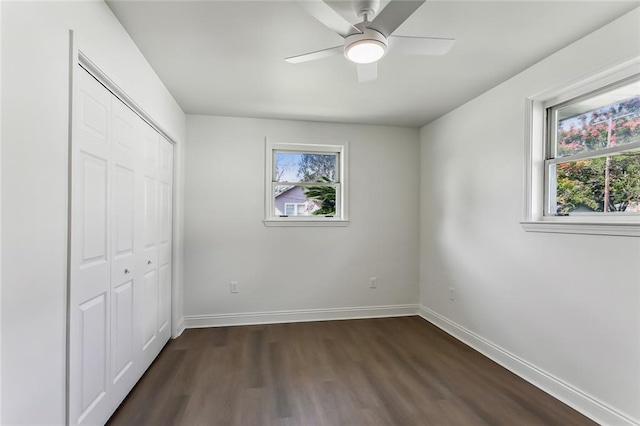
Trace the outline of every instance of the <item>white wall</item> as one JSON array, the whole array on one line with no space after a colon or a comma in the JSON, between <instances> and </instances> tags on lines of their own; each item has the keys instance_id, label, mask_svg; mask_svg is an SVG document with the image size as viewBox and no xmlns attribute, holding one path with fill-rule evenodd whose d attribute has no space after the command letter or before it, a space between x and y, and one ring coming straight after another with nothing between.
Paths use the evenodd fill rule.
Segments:
<instances>
[{"instance_id":1,"label":"white wall","mask_svg":"<svg viewBox=\"0 0 640 426\"><path fill-rule=\"evenodd\" d=\"M80 48L178 141L184 141L184 115L180 109L106 5L101 2L2 2L2 241L2 419L1 424L62 424L65 420L66 274L68 156L68 98L69 52L68 29L75 29Z\"/></svg>"},{"instance_id":2,"label":"white wall","mask_svg":"<svg viewBox=\"0 0 640 426\"><path fill-rule=\"evenodd\" d=\"M273 120L196 116L188 115L185 195L185 316L295 310L412 304L418 300L418 233L419 131L415 129ZM298 228L265 227L262 221L264 217L264 174L265 136L288 138L330 138L350 141L349 190L351 223L348 227ZM233 280L240 281L239 294L230 294L229 282ZM369 290L369 279L372 275L378 278L379 289Z\"/></svg>"},{"instance_id":3,"label":"white wall","mask_svg":"<svg viewBox=\"0 0 640 426\"><path fill-rule=\"evenodd\" d=\"M629 418L640 420L639 324L640 242L639 238L528 233L519 225L522 215L524 143L524 97L577 79L640 54L639 14L638 9L560 51L513 78L423 128L421 132L421 210L420 299L422 305L551 375ZM449 286L456 287L457 300L449 301Z\"/></svg>"},{"instance_id":4,"label":"white wall","mask_svg":"<svg viewBox=\"0 0 640 426\"><path fill-rule=\"evenodd\" d=\"M2 418L2 371L1 367L2 363L2 253L2 226L1 228L2 220L2 194L0 190L0 423ZM2 99L2 56L1 52L2 40L2 33L1 29L2 23L2 0L0 0L0 99ZM0 102L0 188L2 184L2 156L1 154L2 150L2 102Z\"/></svg>"}]
</instances>

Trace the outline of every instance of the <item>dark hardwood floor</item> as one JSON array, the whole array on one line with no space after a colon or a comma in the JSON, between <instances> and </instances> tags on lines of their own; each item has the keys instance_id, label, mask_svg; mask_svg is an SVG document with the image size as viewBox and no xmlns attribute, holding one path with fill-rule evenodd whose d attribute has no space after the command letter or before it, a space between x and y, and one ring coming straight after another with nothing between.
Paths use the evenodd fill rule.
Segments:
<instances>
[{"instance_id":1,"label":"dark hardwood floor","mask_svg":"<svg viewBox=\"0 0 640 426\"><path fill-rule=\"evenodd\" d=\"M170 342L110 420L109 425L368 425L510 425L594 425L590 420L418 317L393 318L246 326L186 330L180 338Z\"/></svg>"}]
</instances>

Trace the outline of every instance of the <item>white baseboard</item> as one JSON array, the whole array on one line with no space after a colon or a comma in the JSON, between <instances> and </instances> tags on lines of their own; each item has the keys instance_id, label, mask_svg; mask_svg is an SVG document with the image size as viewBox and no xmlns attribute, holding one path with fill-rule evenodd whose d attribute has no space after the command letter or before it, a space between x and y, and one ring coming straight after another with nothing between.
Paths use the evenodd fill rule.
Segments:
<instances>
[{"instance_id":1,"label":"white baseboard","mask_svg":"<svg viewBox=\"0 0 640 426\"><path fill-rule=\"evenodd\" d=\"M419 305L419 315L423 318L512 372L571 407L600 424L610 426L640 426L640 422L631 418L624 414L619 412L593 397L588 395L581 391L505 350L480 336L422 305Z\"/></svg>"},{"instance_id":2,"label":"white baseboard","mask_svg":"<svg viewBox=\"0 0 640 426\"><path fill-rule=\"evenodd\" d=\"M177 338L184 332L185 328L185 320L183 316L178 322L176 326L175 333L172 337L173 339Z\"/></svg>"},{"instance_id":3,"label":"white baseboard","mask_svg":"<svg viewBox=\"0 0 640 426\"><path fill-rule=\"evenodd\" d=\"M299 310L241 313L184 316L184 324L186 328L196 328L243 325L250 325L280 323L301 322L371 318L406 316L418 315L418 304L407 304L405 305L369 306L361 307L334 308Z\"/></svg>"}]
</instances>

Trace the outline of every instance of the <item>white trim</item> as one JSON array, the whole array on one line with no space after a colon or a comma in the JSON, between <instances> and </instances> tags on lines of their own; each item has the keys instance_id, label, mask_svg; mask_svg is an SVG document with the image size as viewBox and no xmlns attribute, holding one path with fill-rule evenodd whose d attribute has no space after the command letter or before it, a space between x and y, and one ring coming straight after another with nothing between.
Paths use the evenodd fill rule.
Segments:
<instances>
[{"instance_id":1,"label":"white trim","mask_svg":"<svg viewBox=\"0 0 640 426\"><path fill-rule=\"evenodd\" d=\"M77 51L78 59L78 63L120 100L144 120L148 124L165 138L176 146L177 141L155 120L121 88L80 50Z\"/></svg>"},{"instance_id":2,"label":"white trim","mask_svg":"<svg viewBox=\"0 0 640 426\"><path fill-rule=\"evenodd\" d=\"M544 151L545 108L550 105L557 104L593 91L599 88L640 73L640 57L634 57L618 64L525 98L525 118L523 196L523 213L521 223L525 231L538 232L605 235L620 236L638 236L638 231L633 227L640 227L639 223L629 219L627 223L620 223L620 219L607 215L596 217L590 217L591 223L564 217L544 217L545 172Z\"/></svg>"},{"instance_id":3,"label":"white trim","mask_svg":"<svg viewBox=\"0 0 640 426\"><path fill-rule=\"evenodd\" d=\"M486 339L450 320L425 306L419 305L419 315L423 318L515 374L586 416L600 424L626 426L639 426L640 424L637 419L633 419L556 377L533 365Z\"/></svg>"},{"instance_id":4,"label":"white trim","mask_svg":"<svg viewBox=\"0 0 640 426\"><path fill-rule=\"evenodd\" d=\"M173 336L171 337L174 339L178 338L185 330L185 318L183 317L177 321L175 332Z\"/></svg>"},{"instance_id":5,"label":"white trim","mask_svg":"<svg viewBox=\"0 0 640 426\"><path fill-rule=\"evenodd\" d=\"M560 164L578 161L583 159L598 158L606 156L613 156L617 154L640 149L640 141L600 149L592 151L584 151L576 154L544 160L547 165L556 164Z\"/></svg>"},{"instance_id":6,"label":"white trim","mask_svg":"<svg viewBox=\"0 0 640 426\"><path fill-rule=\"evenodd\" d=\"M68 172L67 177L67 198L66 249L65 273L66 277L65 296L64 294L66 316L65 321L65 401L65 425L71 424L70 419L70 382L71 326L70 298L71 292L71 255L72 237L71 233L72 207L72 172L73 140L74 135L73 128L75 113L75 107L74 96L77 68L79 61L76 37L74 30L69 29L69 76L68 87L69 91L68 96L68 152L66 168Z\"/></svg>"},{"instance_id":7,"label":"white trim","mask_svg":"<svg viewBox=\"0 0 640 426\"><path fill-rule=\"evenodd\" d=\"M542 214L544 207L544 113L542 102L533 97L525 99L525 126L524 185L523 221L531 221L540 220L543 216Z\"/></svg>"},{"instance_id":8,"label":"white trim","mask_svg":"<svg viewBox=\"0 0 640 426\"><path fill-rule=\"evenodd\" d=\"M1 310L2 302L2 263L1 259L2 255L2 230L0 225L0 423L2 420L2 367L2 346L1 342L2 330L2 308ZM1 176L2 150L2 102L0 101L0 223L1 225L2 199L2 190L1 192L2 184ZM2 99L2 56L0 50L0 100ZM2 21L2 1L0 1L0 24ZM0 31L0 46L2 46L2 37Z\"/></svg>"},{"instance_id":9,"label":"white trim","mask_svg":"<svg viewBox=\"0 0 640 426\"><path fill-rule=\"evenodd\" d=\"M349 225L349 221L335 218L312 219L308 219L305 217L292 217L268 219L263 220L264 225L268 227L345 227Z\"/></svg>"},{"instance_id":10,"label":"white trim","mask_svg":"<svg viewBox=\"0 0 640 426\"><path fill-rule=\"evenodd\" d=\"M178 337L184 329L183 321L184 279L184 252L183 248L184 242L184 182L185 160L185 145L182 143L174 144L172 206L173 210L172 215L172 266L171 311L171 337L174 339Z\"/></svg>"},{"instance_id":11,"label":"white trim","mask_svg":"<svg viewBox=\"0 0 640 426\"><path fill-rule=\"evenodd\" d=\"M556 87L540 92L531 97L542 102L544 108L553 105L559 104L597 90L602 87L607 86L630 77L640 72L640 57L636 57L630 58L610 67L607 67L593 73L579 77L569 82L557 85Z\"/></svg>"},{"instance_id":12,"label":"white trim","mask_svg":"<svg viewBox=\"0 0 640 426\"><path fill-rule=\"evenodd\" d=\"M238 313L184 316L185 328L197 328L244 325L302 322L355 319L409 316L414 316L418 314L418 304L406 304L404 305L368 306L360 307L332 308L317 309Z\"/></svg>"},{"instance_id":13,"label":"white trim","mask_svg":"<svg viewBox=\"0 0 640 426\"><path fill-rule=\"evenodd\" d=\"M625 222L621 223L586 222L551 220L543 220L539 221L524 221L520 222L525 231L531 232L554 233L576 234L595 235L622 236L631 237L640 237L640 223Z\"/></svg>"},{"instance_id":14,"label":"white trim","mask_svg":"<svg viewBox=\"0 0 640 426\"><path fill-rule=\"evenodd\" d=\"M298 227L329 226L345 226L349 225L348 214L348 178L349 156L349 141L345 140L302 138L279 138L265 137L265 195L264 203L265 209L263 222L267 227L276 226L286 227L291 226ZM336 196L336 217L326 217L319 216L311 218L307 217L278 217L274 216L275 209L274 198L272 194L274 172L273 167L274 157L273 152L278 151L293 151L339 153L338 176L337 180L339 192Z\"/></svg>"}]
</instances>

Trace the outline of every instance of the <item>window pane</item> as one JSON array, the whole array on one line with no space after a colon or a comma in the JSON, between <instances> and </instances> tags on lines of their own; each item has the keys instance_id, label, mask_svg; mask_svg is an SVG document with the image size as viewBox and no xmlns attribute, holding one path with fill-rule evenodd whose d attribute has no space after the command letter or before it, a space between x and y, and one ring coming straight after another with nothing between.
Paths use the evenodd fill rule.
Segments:
<instances>
[{"instance_id":1,"label":"window pane","mask_svg":"<svg viewBox=\"0 0 640 426\"><path fill-rule=\"evenodd\" d=\"M285 205L284 212L285 215L293 215L294 213L295 204L286 203Z\"/></svg>"},{"instance_id":2,"label":"window pane","mask_svg":"<svg viewBox=\"0 0 640 426\"><path fill-rule=\"evenodd\" d=\"M337 182L337 154L326 154L295 152L288 152L276 151L274 161L274 178L276 182L290 182L294 183L299 182L307 183L320 182Z\"/></svg>"},{"instance_id":3,"label":"window pane","mask_svg":"<svg viewBox=\"0 0 640 426\"><path fill-rule=\"evenodd\" d=\"M334 216L336 213L336 188L331 185L305 186L299 186L293 185L287 186L279 185L275 187L274 196L275 216L302 216L327 215Z\"/></svg>"},{"instance_id":4,"label":"window pane","mask_svg":"<svg viewBox=\"0 0 640 426\"><path fill-rule=\"evenodd\" d=\"M561 157L585 151L593 151L604 148L640 141L640 82L637 81L631 84L570 104L557 110L557 150L556 157Z\"/></svg>"},{"instance_id":5,"label":"window pane","mask_svg":"<svg viewBox=\"0 0 640 426\"><path fill-rule=\"evenodd\" d=\"M560 214L604 212L617 212L640 213L640 151L606 157L602 157L557 164L555 168L556 188L556 212Z\"/></svg>"}]
</instances>

